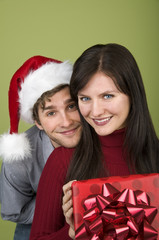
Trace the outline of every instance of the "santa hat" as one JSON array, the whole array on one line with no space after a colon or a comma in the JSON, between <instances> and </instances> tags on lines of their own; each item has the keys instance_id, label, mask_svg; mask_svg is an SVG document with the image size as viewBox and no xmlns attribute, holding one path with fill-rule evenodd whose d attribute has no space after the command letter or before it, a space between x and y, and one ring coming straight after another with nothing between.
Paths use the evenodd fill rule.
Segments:
<instances>
[{"instance_id":1,"label":"santa hat","mask_svg":"<svg viewBox=\"0 0 159 240\"><path fill-rule=\"evenodd\" d=\"M72 65L68 61L62 62L54 59L41 56L34 56L29 59L16 71L11 80L8 94L9 98L9 104L10 126L10 132L5 134L1 135L0 140L0 157L5 161L9 162L15 160L23 159L30 156L31 152L31 147L29 142L25 133L18 134L18 128L19 120L22 119L26 122L32 124L34 123L32 116L32 110L34 105L40 96L45 92L54 88L60 84L69 84L72 72Z\"/></svg>"}]
</instances>

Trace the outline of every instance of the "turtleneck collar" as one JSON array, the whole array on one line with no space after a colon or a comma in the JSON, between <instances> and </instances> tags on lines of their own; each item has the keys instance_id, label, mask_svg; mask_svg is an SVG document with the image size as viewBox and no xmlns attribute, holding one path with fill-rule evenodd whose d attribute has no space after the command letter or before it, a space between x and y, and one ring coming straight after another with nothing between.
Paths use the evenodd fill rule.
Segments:
<instances>
[{"instance_id":1,"label":"turtleneck collar","mask_svg":"<svg viewBox=\"0 0 159 240\"><path fill-rule=\"evenodd\" d=\"M121 129L115 131L111 134L106 136L99 136L99 137L101 144L102 145L108 147L119 147L123 145L125 136L125 128Z\"/></svg>"}]
</instances>

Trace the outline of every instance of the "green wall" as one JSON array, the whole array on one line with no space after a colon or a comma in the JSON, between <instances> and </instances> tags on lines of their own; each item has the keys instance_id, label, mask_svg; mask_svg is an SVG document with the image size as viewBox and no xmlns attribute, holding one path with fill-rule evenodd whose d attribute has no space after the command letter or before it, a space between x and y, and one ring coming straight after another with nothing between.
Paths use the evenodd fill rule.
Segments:
<instances>
[{"instance_id":1,"label":"green wall","mask_svg":"<svg viewBox=\"0 0 159 240\"><path fill-rule=\"evenodd\" d=\"M159 103L159 79L158 75L159 61L159 0L44 0L0 0L0 67L0 80L1 84L0 93L1 112L0 129L0 135L9 129L8 104L8 99L7 94L10 80L13 74L27 58L38 54L63 60L69 59L73 63L80 54L87 48L92 45L99 43L107 43L112 42L124 45L132 52L136 59L140 68L143 78L146 90L149 107L154 125L159 137L159 115L157 106ZM9 240L13 238L14 224L0 220L0 239ZM19 131L23 131L29 126L21 123Z\"/></svg>"}]
</instances>

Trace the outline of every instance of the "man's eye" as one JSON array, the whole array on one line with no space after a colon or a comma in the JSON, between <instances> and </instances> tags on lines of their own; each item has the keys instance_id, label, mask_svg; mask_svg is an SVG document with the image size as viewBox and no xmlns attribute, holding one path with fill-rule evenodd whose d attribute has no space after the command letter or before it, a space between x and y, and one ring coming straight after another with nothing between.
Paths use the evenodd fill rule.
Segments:
<instances>
[{"instance_id":1,"label":"man's eye","mask_svg":"<svg viewBox=\"0 0 159 240\"><path fill-rule=\"evenodd\" d=\"M52 116L55 115L55 112L50 112L46 115L48 116Z\"/></svg>"},{"instance_id":2,"label":"man's eye","mask_svg":"<svg viewBox=\"0 0 159 240\"><path fill-rule=\"evenodd\" d=\"M73 110L77 109L77 108L76 104L71 104L67 107L71 110Z\"/></svg>"}]
</instances>

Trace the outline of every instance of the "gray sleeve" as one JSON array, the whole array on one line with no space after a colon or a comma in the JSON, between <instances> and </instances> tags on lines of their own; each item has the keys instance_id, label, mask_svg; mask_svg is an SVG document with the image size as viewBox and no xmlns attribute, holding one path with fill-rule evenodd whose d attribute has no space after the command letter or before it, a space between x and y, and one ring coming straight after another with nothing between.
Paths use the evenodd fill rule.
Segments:
<instances>
[{"instance_id":1,"label":"gray sleeve","mask_svg":"<svg viewBox=\"0 0 159 240\"><path fill-rule=\"evenodd\" d=\"M22 161L17 163L15 162L14 164L4 163L2 164L0 180L1 180L0 185L0 191L1 209L1 213L2 219L11 221L21 223L27 224L32 223L34 213L35 205L35 200L36 194L33 190L30 183L29 178L26 168Z\"/></svg>"}]
</instances>

